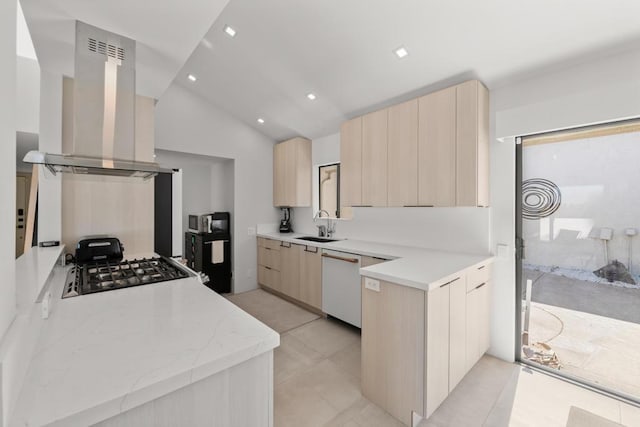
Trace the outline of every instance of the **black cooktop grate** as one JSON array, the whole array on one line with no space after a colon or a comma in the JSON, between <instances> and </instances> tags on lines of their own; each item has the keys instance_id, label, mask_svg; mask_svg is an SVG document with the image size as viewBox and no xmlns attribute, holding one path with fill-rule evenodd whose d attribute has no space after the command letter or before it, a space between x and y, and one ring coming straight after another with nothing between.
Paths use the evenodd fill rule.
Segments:
<instances>
[{"instance_id":1,"label":"black cooktop grate","mask_svg":"<svg viewBox=\"0 0 640 427\"><path fill-rule=\"evenodd\" d=\"M162 257L138 259L115 262L104 262L86 264L78 267L76 278L79 283L80 294L85 294L161 282L189 277L187 273L173 264L168 260Z\"/></svg>"}]
</instances>

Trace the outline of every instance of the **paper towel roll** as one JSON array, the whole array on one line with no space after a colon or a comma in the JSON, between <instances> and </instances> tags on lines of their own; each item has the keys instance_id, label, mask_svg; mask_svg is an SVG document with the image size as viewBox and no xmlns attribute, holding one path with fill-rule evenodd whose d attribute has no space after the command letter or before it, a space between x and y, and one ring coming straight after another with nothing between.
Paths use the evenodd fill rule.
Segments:
<instances>
[{"instance_id":1,"label":"paper towel roll","mask_svg":"<svg viewBox=\"0 0 640 427\"><path fill-rule=\"evenodd\" d=\"M224 242L223 240L219 240L217 241L213 241L212 243L211 254L211 261L213 264L217 264L225 262L224 261Z\"/></svg>"}]
</instances>

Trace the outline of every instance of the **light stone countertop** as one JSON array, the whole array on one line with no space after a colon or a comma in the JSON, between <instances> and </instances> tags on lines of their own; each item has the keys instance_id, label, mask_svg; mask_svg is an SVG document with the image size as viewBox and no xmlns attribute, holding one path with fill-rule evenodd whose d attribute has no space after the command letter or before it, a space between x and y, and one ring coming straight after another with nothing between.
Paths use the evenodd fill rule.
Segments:
<instances>
[{"instance_id":1,"label":"light stone countertop","mask_svg":"<svg viewBox=\"0 0 640 427\"><path fill-rule=\"evenodd\" d=\"M427 291L450 279L454 279L456 274L463 270L485 264L493 261L495 257L489 254L484 255L449 252L423 248L347 239L326 243L321 243L298 239L306 235L295 233L259 233L258 237L269 238L288 242L361 255L388 259L389 261L366 267L360 268L360 275L386 281Z\"/></svg>"},{"instance_id":2,"label":"light stone countertop","mask_svg":"<svg viewBox=\"0 0 640 427\"><path fill-rule=\"evenodd\" d=\"M53 293L51 314L43 326L10 422L11 426L36 426L47 425L86 426L113 416L231 367L279 346L279 334L200 283L196 277L61 299L67 267L56 267L50 288Z\"/></svg>"},{"instance_id":3,"label":"light stone countertop","mask_svg":"<svg viewBox=\"0 0 640 427\"><path fill-rule=\"evenodd\" d=\"M15 267L16 271L16 300L19 312L29 309L39 296L57 261L65 248L64 244L59 246L43 248L39 247L33 247L27 252L16 259Z\"/></svg>"}]
</instances>

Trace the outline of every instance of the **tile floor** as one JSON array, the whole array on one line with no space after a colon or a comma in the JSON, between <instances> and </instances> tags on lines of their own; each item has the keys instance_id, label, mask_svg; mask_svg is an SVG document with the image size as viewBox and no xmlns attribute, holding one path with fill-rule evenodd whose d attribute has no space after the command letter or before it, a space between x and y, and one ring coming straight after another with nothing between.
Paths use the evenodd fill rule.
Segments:
<instances>
[{"instance_id":1,"label":"tile floor","mask_svg":"<svg viewBox=\"0 0 640 427\"><path fill-rule=\"evenodd\" d=\"M335 320L321 318L281 334L281 346L276 349L274 359L275 427L334 426L354 427L363 426L402 426L399 422L362 396L360 392L360 335L358 330ZM583 409L611 421L628 426L640 426L640 409L549 376L485 355L434 414L419 426L566 426L571 406Z\"/></svg>"}]
</instances>

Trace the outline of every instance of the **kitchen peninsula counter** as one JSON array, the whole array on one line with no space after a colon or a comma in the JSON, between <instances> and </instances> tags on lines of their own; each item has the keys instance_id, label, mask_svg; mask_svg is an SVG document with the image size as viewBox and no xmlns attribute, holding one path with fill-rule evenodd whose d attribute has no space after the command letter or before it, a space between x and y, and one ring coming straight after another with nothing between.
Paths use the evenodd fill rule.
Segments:
<instances>
[{"instance_id":1,"label":"kitchen peninsula counter","mask_svg":"<svg viewBox=\"0 0 640 427\"><path fill-rule=\"evenodd\" d=\"M57 267L50 288L53 297L50 317L44 323L23 383L18 401L10 421L11 426L35 426L48 425L85 426L107 421L107 425L121 425L111 421L174 395L185 405L193 398L200 406L185 411L199 412L203 405L234 408L232 414L219 413L221 417L231 417L226 425L272 425L273 349L279 345L279 334L206 287L196 277L61 299L67 268ZM216 402L213 396L182 392L190 387L204 387L225 397L226 401ZM248 399L246 390L252 390L253 396L260 395L251 411L238 411L243 399ZM241 418L260 416L260 422Z\"/></svg>"}]
</instances>

